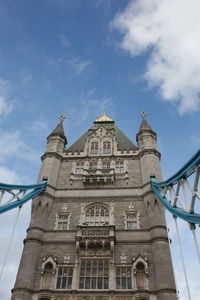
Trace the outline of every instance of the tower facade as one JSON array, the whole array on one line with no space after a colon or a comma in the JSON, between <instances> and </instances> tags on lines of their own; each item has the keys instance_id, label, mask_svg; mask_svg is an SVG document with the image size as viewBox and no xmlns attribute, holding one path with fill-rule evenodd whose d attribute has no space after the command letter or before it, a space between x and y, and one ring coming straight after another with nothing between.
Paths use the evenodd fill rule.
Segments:
<instances>
[{"instance_id":1,"label":"tower facade","mask_svg":"<svg viewBox=\"0 0 200 300\"><path fill-rule=\"evenodd\" d=\"M177 299L163 208L156 198L150 184L150 175L161 180L160 161L160 154L157 150L156 135L146 120L146 114L142 113L142 123L136 136L137 142L137 147L119 130L112 118L108 118L104 112L103 116L95 121L92 127L85 133L70 147L66 148L67 140L64 133L62 115L58 125L48 137L45 153L42 157L42 163L38 181L47 180L47 188L43 193L33 199L31 220L24 243L24 248L14 288L12 292L12 300L151 300L173 300Z\"/></svg>"}]
</instances>

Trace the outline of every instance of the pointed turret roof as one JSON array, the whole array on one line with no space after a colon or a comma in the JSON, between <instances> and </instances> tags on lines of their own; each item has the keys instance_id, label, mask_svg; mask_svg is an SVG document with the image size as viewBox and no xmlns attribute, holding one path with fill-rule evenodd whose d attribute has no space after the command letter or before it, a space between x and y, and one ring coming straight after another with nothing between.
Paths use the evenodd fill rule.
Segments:
<instances>
[{"instance_id":1,"label":"pointed turret roof","mask_svg":"<svg viewBox=\"0 0 200 300\"><path fill-rule=\"evenodd\" d=\"M59 123L49 136L47 138L48 141L50 137L55 136L59 136L65 140L65 144L67 144L67 140L65 135L63 125L63 121L65 118L64 114L60 114L62 115L59 117L60 122Z\"/></svg>"},{"instance_id":2,"label":"pointed turret roof","mask_svg":"<svg viewBox=\"0 0 200 300\"><path fill-rule=\"evenodd\" d=\"M150 131L155 134L156 134L152 129L148 122L147 123L146 116L148 114L144 113L144 111L143 109L140 115L142 116L142 122L139 130L137 134L137 135L144 131Z\"/></svg>"}]
</instances>

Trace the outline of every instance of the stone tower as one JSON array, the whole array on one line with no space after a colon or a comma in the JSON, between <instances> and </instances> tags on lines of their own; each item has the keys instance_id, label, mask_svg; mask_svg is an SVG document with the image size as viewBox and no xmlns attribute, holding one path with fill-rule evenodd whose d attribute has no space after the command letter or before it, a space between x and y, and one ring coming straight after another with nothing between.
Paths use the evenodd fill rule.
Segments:
<instances>
[{"instance_id":1,"label":"stone tower","mask_svg":"<svg viewBox=\"0 0 200 300\"><path fill-rule=\"evenodd\" d=\"M67 140L64 133L63 124L64 115L60 117L60 122L53 132L48 136L45 153L42 157L42 164L38 181L47 180L47 189L41 194L33 199L31 221L24 244L24 248L11 300L141 300L177 300L165 221L163 209L151 188L150 181L150 175L161 180L160 161L160 154L157 150L156 135L146 120L146 114L142 113L142 122L137 137L137 147L119 130L112 118L108 118L105 113L101 118L97 118L92 127L77 140L73 145L66 149Z\"/></svg>"}]
</instances>

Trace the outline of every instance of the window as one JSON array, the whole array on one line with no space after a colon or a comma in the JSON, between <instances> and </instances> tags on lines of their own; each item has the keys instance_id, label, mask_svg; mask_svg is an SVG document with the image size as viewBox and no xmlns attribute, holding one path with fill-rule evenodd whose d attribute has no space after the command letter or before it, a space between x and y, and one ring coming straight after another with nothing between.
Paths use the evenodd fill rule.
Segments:
<instances>
[{"instance_id":1,"label":"window","mask_svg":"<svg viewBox=\"0 0 200 300\"><path fill-rule=\"evenodd\" d=\"M79 287L81 289L108 289L109 287L109 263L106 259L105 261L101 260L85 260L81 262L80 276Z\"/></svg>"},{"instance_id":2,"label":"window","mask_svg":"<svg viewBox=\"0 0 200 300\"><path fill-rule=\"evenodd\" d=\"M67 214L60 214L62 215L58 215L57 226L57 230L67 230L68 228L69 215Z\"/></svg>"},{"instance_id":3,"label":"window","mask_svg":"<svg viewBox=\"0 0 200 300\"><path fill-rule=\"evenodd\" d=\"M86 210L85 219L86 224L92 226L99 226L108 225L109 223L109 210L105 207L100 205L96 205L91 207Z\"/></svg>"},{"instance_id":4,"label":"window","mask_svg":"<svg viewBox=\"0 0 200 300\"><path fill-rule=\"evenodd\" d=\"M56 287L58 289L71 289L72 284L73 270L71 267L59 267L58 270L57 282Z\"/></svg>"},{"instance_id":5,"label":"window","mask_svg":"<svg viewBox=\"0 0 200 300\"><path fill-rule=\"evenodd\" d=\"M126 225L127 229L136 229L138 228L137 215L136 213L127 213L126 216Z\"/></svg>"},{"instance_id":6,"label":"window","mask_svg":"<svg viewBox=\"0 0 200 300\"><path fill-rule=\"evenodd\" d=\"M76 174L83 174L83 163L77 163L76 166Z\"/></svg>"},{"instance_id":7,"label":"window","mask_svg":"<svg viewBox=\"0 0 200 300\"><path fill-rule=\"evenodd\" d=\"M98 153L98 142L92 142L91 145L90 153L94 153L92 154Z\"/></svg>"},{"instance_id":8,"label":"window","mask_svg":"<svg viewBox=\"0 0 200 300\"><path fill-rule=\"evenodd\" d=\"M115 173L124 173L124 166L123 162L116 162L115 169Z\"/></svg>"},{"instance_id":9,"label":"window","mask_svg":"<svg viewBox=\"0 0 200 300\"><path fill-rule=\"evenodd\" d=\"M102 167L104 170L109 169L110 169L110 163L108 162L104 162Z\"/></svg>"},{"instance_id":10,"label":"window","mask_svg":"<svg viewBox=\"0 0 200 300\"><path fill-rule=\"evenodd\" d=\"M131 268L132 267L117 267L116 272L116 288L119 289L132 289L132 278L131 273L132 275Z\"/></svg>"},{"instance_id":11,"label":"window","mask_svg":"<svg viewBox=\"0 0 200 300\"><path fill-rule=\"evenodd\" d=\"M92 170L96 170L97 168L97 163L95 162L90 162L89 165L89 169Z\"/></svg>"},{"instance_id":12,"label":"window","mask_svg":"<svg viewBox=\"0 0 200 300\"><path fill-rule=\"evenodd\" d=\"M109 142L103 142L103 153L105 154L106 153L110 153L111 151L111 143Z\"/></svg>"}]
</instances>

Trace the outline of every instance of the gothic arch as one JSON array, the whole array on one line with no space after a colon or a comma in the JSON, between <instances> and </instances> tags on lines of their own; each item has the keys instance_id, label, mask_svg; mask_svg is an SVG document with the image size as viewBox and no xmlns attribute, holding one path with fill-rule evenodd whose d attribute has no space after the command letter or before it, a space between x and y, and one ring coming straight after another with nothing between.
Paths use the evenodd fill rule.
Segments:
<instances>
[{"instance_id":1,"label":"gothic arch","mask_svg":"<svg viewBox=\"0 0 200 300\"><path fill-rule=\"evenodd\" d=\"M49 259L44 259L44 261L42 265L42 269L41 274L42 274L41 281L41 287L44 289L49 289L53 288L54 276L55 276L56 268L56 264L55 260L51 257L47 258Z\"/></svg>"},{"instance_id":2,"label":"gothic arch","mask_svg":"<svg viewBox=\"0 0 200 300\"><path fill-rule=\"evenodd\" d=\"M147 258L144 259L140 256L136 257L138 258L133 258L133 267L134 281L134 285L137 290L147 290L148 288L148 269ZM143 299L142 297L141 299Z\"/></svg>"},{"instance_id":3,"label":"gothic arch","mask_svg":"<svg viewBox=\"0 0 200 300\"><path fill-rule=\"evenodd\" d=\"M104 203L93 203L86 206L84 212L84 221L85 225L96 226L110 225L110 206Z\"/></svg>"}]
</instances>

